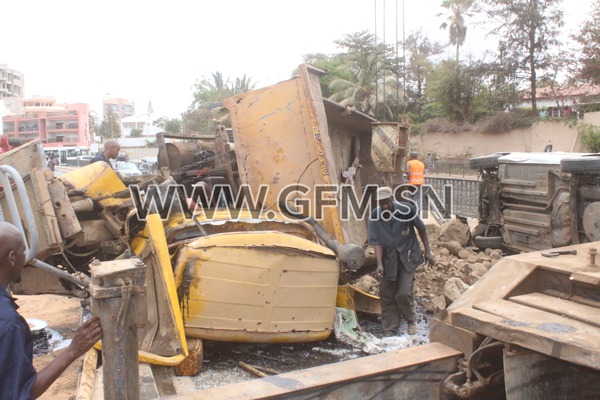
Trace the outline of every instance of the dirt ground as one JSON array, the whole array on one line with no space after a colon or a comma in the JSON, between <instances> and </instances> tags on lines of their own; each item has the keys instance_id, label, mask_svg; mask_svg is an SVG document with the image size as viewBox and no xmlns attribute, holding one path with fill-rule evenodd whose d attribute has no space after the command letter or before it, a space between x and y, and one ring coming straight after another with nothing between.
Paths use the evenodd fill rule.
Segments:
<instances>
[{"instance_id":1,"label":"dirt ground","mask_svg":"<svg viewBox=\"0 0 600 400\"><path fill-rule=\"evenodd\" d=\"M48 324L48 328L59 333L66 339L71 339L80 323L80 299L54 295L37 295L33 296L20 295L16 296L19 307L19 313L25 318L34 318L46 321ZM46 400L66 400L75 399L79 369L81 365L82 357L71 365L59 378L39 399ZM61 350L57 350L48 354L34 357L34 366L38 371L51 362Z\"/></svg>"}]
</instances>

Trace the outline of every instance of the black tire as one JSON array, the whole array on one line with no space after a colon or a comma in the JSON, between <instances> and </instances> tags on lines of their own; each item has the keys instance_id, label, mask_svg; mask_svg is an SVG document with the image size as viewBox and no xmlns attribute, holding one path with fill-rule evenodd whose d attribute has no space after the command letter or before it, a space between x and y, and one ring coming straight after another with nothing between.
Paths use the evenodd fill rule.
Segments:
<instances>
[{"instance_id":1,"label":"black tire","mask_svg":"<svg viewBox=\"0 0 600 400\"><path fill-rule=\"evenodd\" d=\"M498 159L505 154L492 154L494 155L483 156L470 159L469 162L470 168L475 169L493 168L498 166Z\"/></svg>"},{"instance_id":2,"label":"black tire","mask_svg":"<svg viewBox=\"0 0 600 400\"><path fill-rule=\"evenodd\" d=\"M475 246L481 249L491 248L492 249L498 249L502 248L503 240L503 236L493 236L487 237L479 235L473 238L473 242Z\"/></svg>"},{"instance_id":3,"label":"black tire","mask_svg":"<svg viewBox=\"0 0 600 400\"><path fill-rule=\"evenodd\" d=\"M595 155L593 156L587 156L568 158L562 159L560 163L561 165L561 171L569 173L600 173L600 156Z\"/></svg>"}]
</instances>

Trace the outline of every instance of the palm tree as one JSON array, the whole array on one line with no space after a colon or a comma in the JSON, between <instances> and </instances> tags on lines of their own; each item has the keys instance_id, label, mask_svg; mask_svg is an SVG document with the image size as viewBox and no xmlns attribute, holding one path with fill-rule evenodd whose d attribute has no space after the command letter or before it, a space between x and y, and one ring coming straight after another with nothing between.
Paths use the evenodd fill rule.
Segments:
<instances>
[{"instance_id":1,"label":"palm tree","mask_svg":"<svg viewBox=\"0 0 600 400\"><path fill-rule=\"evenodd\" d=\"M474 2L474 0L444 0L441 6L447 9L447 14L449 14L447 20L441 24L440 29L449 29L449 40L451 44L456 46L456 62L459 63L459 48L463 45L466 38L467 28L465 24L464 16L468 15L468 11ZM441 12L438 16L442 16Z\"/></svg>"},{"instance_id":2,"label":"palm tree","mask_svg":"<svg viewBox=\"0 0 600 400\"><path fill-rule=\"evenodd\" d=\"M331 81L329 88L332 94L329 98L345 106L352 107L362 112L376 117L383 116L382 120L392 120L394 117L392 110L398 107L398 100L396 97L398 81L394 75L385 75L376 79L376 71L383 71L382 62L376 61L376 57L373 53L366 57L362 68L358 68L356 64L347 64L340 68L344 76L348 76L348 79L338 77ZM402 88L398 89L402 92Z\"/></svg>"},{"instance_id":3,"label":"palm tree","mask_svg":"<svg viewBox=\"0 0 600 400\"><path fill-rule=\"evenodd\" d=\"M244 74L242 78L236 77L235 82L230 88L233 95L247 92L254 89L254 88L256 84L255 83L251 83L251 78L246 76L246 74Z\"/></svg>"}]
</instances>

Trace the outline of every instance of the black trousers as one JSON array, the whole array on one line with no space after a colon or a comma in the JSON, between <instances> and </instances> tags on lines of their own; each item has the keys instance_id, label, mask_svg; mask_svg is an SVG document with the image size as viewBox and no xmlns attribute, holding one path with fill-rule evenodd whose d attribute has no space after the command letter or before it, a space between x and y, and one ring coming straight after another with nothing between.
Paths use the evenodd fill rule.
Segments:
<instances>
[{"instance_id":1,"label":"black trousers","mask_svg":"<svg viewBox=\"0 0 600 400\"><path fill-rule=\"evenodd\" d=\"M382 327L384 332L394 332L399 329L402 315L410 322L416 321L416 315L414 309L415 303L413 291L415 271L409 273L405 268L401 261L398 261L398 272L395 280L385 276L381 280L379 293L382 312Z\"/></svg>"}]
</instances>

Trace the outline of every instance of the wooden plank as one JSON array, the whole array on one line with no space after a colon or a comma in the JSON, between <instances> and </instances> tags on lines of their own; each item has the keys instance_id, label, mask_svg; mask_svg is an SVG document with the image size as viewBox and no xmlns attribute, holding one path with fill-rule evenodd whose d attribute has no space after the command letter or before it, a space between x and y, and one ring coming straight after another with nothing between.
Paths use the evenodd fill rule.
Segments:
<instances>
[{"instance_id":1,"label":"wooden plank","mask_svg":"<svg viewBox=\"0 0 600 400\"><path fill-rule=\"evenodd\" d=\"M459 309L452 313L452 324L456 325L496 339L504 342L513 344L576 364L600 370L600 330L589 325L545 312L502 300L498 300L493 302L477 304L475 309L466 307Z\"/></svg>"},{"instance_id":2,"label":"wooden plank","mask_svg":"<svg viewBox=\"0 0 600 400\"><path fill-rule=\"evenodd\" d=\"M529 294L510 297L510 301L527 306L552 313L556 315L565 316L600 328L600 308L593 307L589 305L586 305L540 293L531 293Z\"/></svg>"}]
</instances>

